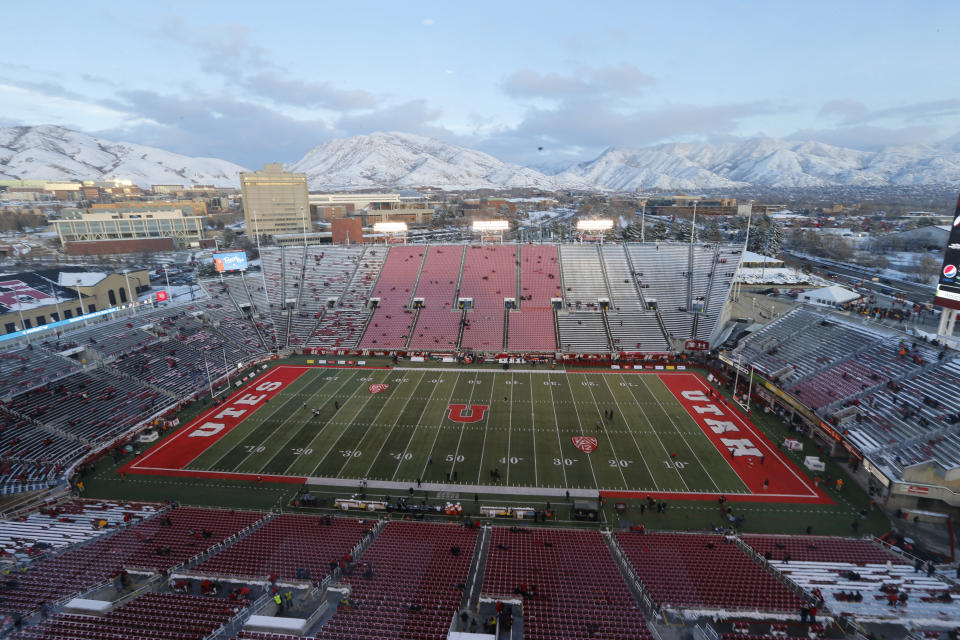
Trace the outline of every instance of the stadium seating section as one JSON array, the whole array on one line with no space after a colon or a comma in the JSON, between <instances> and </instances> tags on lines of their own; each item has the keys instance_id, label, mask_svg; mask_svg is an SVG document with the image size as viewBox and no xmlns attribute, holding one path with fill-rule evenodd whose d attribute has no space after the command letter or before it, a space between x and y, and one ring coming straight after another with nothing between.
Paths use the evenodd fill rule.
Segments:
<instances>
[{"instance_id":1,"label":"stadium seating section","mask_svg":"<svg viewBox=\"0 0 960 640\"><path fill-rule=\"evenodd\" d=\"M960 465L960 400L939 390L960 384L960 364L946 351L909 337L850 319L805 308L798 308L762 328L741 341L732 356L754 367L839 430L863 453L893 476L899 475L905 466L930 460L938 461L947 469Z\"/></svg>"},{"instance_id":2,"label":"stadium seating section","mask_svg":"<svg viewBox=\"0 0 960 640\"><path fill-rule=\"evenodd\" d=\"M494 527L488 552L483 584L483 595L493 598L516 598L523 590L532 595L523 599L524 621L524 637L539 640L550 640L556 638L588 638L641 639L650 637L644 617L599 532L587 531L537 529L531 530Z\"/></svg>"},{"instance_id":3,"label":"stadium seating section","mask_svg":"<svg viewBox=\"0 0 960 640\"><path fill-rule=\"evenodd\" d=\"M460 522L376 521L324 516L244 512L140 503L72 499L0 524L2 554L19 568L0 579L0 615L23 616L21 626L9 638L160 638L178 640L216 636L252 640L290 640L297 637L343 640L367 638L441 640L460 625L462 611L477 612L481 603L512 602L514 617L525 639L544 640L560 638L651 639L643 606L726 612L720 638L828 638L822 623L792 621L800 605L823 598L829 611L855 617L947 622L960 619L960 591L939 575L921 570L880 544L868 540L818 536L748 535L736 537L711 534L588 530L496 526L472 527ZM248 614L273 615L272 586L295 590L303 603L316 586L332 585L334 608L312 620L303 637L241 629ZM76 597L115 600L121 600L98 615L62 612L60 607ZM140 582L128 588L120 583L124 568ZM204 593L202 583L218 587Z\"/></svg>"},{"instance_id":4,"label":"stadium seating section","mask_svg":"<svg viewBox=\"0 0 960 640\"><path fill-rule=\"evenodd\" d=\"M638 578L648 591L657 607L664 606L730 610L742 609L775 612L796 612L803 600L747 555L733 542L722 535L700 534L674 534L617 532L616 537Z\"/></svg>"}]
</instances>

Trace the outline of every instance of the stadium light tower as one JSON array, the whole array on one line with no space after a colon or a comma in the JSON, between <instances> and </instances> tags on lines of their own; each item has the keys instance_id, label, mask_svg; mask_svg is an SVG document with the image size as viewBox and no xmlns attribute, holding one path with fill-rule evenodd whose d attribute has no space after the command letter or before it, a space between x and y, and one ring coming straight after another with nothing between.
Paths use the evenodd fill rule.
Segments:
<instances>
[{"instance_id":1,"label":"stadium light tower","mask_svg":"<svg viewBox=\"0 0 960 640\"><path fill-rule=\"evenodd\" d=\"M374 224L374 232L384 234L385 244L389 244L389 240L391 235L398 237L402 235L404 244L406 244L406 236L408 228L407 224L403 222L380 222Z\"/></svg>"},{"instance_id":2,"label":"stadium light tower","mask_svg":"<svg viewBox=\"0 0 960 640\"><path fill-rule=\"evenodd\" d=\"M595 231L600 239L601 245L603 241L604 232L611 230L613 227L613 219L582 219L577 222L576 227L578 231L585 232Z\"/></svg>"},{"instance_id":3,"label":"stadium light tower","mask_svg":"<svg viewBox=\"0 0 960 640\"><path fill-rule=\"evenodd\" d=\"M474 234L480 234L481 244L486 237L497 238L501 244L503 241L503 233L509 229L509 222L506 220L478 220L472 222L472 230Z\"/></svg>"}]
</instances>

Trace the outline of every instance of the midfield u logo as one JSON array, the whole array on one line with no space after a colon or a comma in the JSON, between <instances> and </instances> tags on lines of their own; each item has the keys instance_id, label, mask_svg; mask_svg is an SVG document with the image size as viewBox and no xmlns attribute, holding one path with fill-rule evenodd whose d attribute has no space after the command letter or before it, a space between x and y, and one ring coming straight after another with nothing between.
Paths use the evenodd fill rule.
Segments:
<instances>
[{"instance_id":1,"label":"midfield u logo","mask_svg":"<svg viewBox=\"0 0 960 640\"><path fill-rule=\"evenodd\" d=\"M485 413L489 407L488 405L470 405L468 409L466 404L449 404L449 419L455 422L466 423L473 423L478 422L483 419Z\"/></svg>"}]
</instances>

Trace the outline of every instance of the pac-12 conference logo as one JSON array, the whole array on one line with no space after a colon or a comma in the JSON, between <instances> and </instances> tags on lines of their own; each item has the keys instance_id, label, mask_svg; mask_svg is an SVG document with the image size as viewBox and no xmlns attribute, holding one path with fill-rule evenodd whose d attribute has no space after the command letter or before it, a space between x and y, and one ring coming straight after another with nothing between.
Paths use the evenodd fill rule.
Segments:
<instances>
[{"instance_id":1,"label":"pac-12 conference logo","mask_svg":"<svg viewBox=\"0 0 960 640\"><path fill-rule=\"evenodd\" d=\"M943 270L943 274L944 278L951 279L955 278L957 274L958 269L956 265L948 265L950 264L944 266Z\"/></svg>"}]
</instances>

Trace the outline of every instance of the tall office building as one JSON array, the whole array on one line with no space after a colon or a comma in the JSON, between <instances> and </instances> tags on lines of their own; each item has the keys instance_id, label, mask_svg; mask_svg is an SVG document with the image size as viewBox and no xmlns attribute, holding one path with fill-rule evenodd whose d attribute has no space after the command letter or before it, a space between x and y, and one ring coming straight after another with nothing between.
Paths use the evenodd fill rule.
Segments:
<instances>
[{"instance_id":1,"label":"tall office building","mask_svg":"<svg viewBox=\"0 0 960 640\"><path fill-rule=\"evenodd\" d=\"M261 235L274 235L304 233L305 229L309 232L311 228L306 174L285 172L281 164L266 164L264 170L240 174L243 206L248 236L252 238L258 229Z\"/></svg>"}]
</instances>

